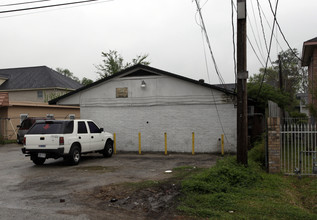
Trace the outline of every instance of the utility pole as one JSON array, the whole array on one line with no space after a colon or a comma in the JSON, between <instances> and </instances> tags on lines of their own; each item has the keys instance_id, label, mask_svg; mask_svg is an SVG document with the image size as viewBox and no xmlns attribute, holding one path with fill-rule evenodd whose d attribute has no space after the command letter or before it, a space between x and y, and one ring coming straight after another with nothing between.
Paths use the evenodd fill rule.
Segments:
<instances>
[{"instance_id":1,"label":"utility pole","mask_svg":"<svg viewBox=\"0 0 317 220\"><path fill-rule=\"evenodd\" d=\"M237 0L237 162L243 164L247 167L248 161L248 156L247 158L248 150L248 134L247 95L247 91L246 82L248 77L247 66L246 34L246 0Z\"/></svg>"}]
</instances>

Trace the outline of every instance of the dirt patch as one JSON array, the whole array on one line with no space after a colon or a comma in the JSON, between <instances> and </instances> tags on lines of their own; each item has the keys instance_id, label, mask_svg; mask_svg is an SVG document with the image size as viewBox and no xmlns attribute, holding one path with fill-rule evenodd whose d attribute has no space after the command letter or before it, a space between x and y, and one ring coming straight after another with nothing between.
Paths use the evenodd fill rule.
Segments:
<instances>
[{"instance_id":1,"label":"dirt patch","mask_svg":"<svg viewBox=\"0 0 317 220\"><path fill-rule=\"evenodd\" d=\"M86 207L89 206L89 210L99 210L93 214L87 214L92 218L96 218L97 213L101 214L103 212L108 214L113 213L120 219L116 214L121 213L124 217L128 216L132 219L183 219L183 218L176 208L179 203L179 199L181 195L181 180L192 173L198 171L197 169L193 167L174 172L173 176L169 176L165 179L159 181L151 180L146 181L117 184L113 184L105 186L100 186L96 187L92 190L80 193L76 195L78 201L85 202Z\"/></svg>"}]
</instances>

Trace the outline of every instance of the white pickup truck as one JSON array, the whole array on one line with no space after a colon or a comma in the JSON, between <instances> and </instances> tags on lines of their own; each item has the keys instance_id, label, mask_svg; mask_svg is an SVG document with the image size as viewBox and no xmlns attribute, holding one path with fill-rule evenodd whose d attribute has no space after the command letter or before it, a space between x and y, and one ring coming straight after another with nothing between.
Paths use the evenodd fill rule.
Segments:
<instances>
[{"instance_id":1,"label":"white pickup truck","mask_svg":"<svg viewBox=\"0 0 317 220\"><path fill-rule=\"evenodd\" d=\"M56 159L62 157L73 165L77 165L79 162L82 154L97 152L103 154L104 157L111 157L113 152L113 135L103 131L103 128L99 128L92 120L43 120L35 123L28 131L24 138L22 151L26 156L30 156L31 160L37 165L42 165L48 157Z\"/></svg>"}]
</instances>

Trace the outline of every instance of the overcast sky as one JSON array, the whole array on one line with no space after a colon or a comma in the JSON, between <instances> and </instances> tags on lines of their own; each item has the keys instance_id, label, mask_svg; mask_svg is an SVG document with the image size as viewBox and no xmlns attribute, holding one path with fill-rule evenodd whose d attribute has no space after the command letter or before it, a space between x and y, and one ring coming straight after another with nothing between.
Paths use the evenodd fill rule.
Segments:
<instances>
[{"instance_id":1,"label":"overcast sky","mask_svg":"<svg viewBox=\"0 0 317 220\"><path fill-rule=\"evenodd\" d=\"M94 66L102 62L101 51L117 50L128 62L138 54L149 54L149 59L153 67L198 80L202 78L208 81L204 52L204 44L206 53L209 73L210 83L219 83L210 55L198 24L199 20L195 1L189 0L121 0L105 1L95 4L83 4L79 7L62 7L10 13L0 13L0 68L13 68L45 65L53 69L57 67L70 69L78 78L86 77L95 80L98 76ZM234 82L233 54L231 18L231 0L211 0L200 2L212 49L220 72L226 83ZM280 0L278 6L277 19L291 47L296 48L301 52L304 41L317 37L317 0ZM262 62L265 63L266 51L258 11L256 0L247 0L248 16L248 36ZM53 0L43 3L8 7L2 5L24 2L28 0L0 0L0 11L75 1L76 0ZM261 7L264 11L263 22L267 42L270 38L271 30L267 23L272 27L272 14L269 8L268 0L259 0ZM250 75L257 73L261 65L248 43L248 68ZM274 32L278 39L273 40L271 56L272 61L277 59L277 54L281 49L277 42L281 45L283 50L288 50L287 46L279 32ZM277 0L271 0L274 8ZM236 26L236 14L234 14L234 23Z\"/></svg>"}]
</instances>

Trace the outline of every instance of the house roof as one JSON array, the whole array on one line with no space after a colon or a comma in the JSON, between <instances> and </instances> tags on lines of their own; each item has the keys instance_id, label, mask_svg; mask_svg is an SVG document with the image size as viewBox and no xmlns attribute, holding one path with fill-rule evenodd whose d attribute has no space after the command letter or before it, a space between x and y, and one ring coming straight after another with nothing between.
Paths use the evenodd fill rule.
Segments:
<instances>
[{"instance_id":1,"label":"house roof","mask_svg":"<svg viewBox=\"0 0 317 220\"><path fill-rule=\"evenodd\" d=\"M316 49L317 47L317 37L314 38L304 42L303 44L302 61L302 66L308 66L310 64L312 53L313 55L314 49Z\"/></svg>"},{"instance_id":2,"label":"house roof","mask_svg":"<svg viewBox=\"0 0 317 220\"><path fill-rule=\"evenodd\" d=\"M31 89L56 88L63 88L73 90L80 88L82 85L68 77L64 76L56 71L46 66L38 66L34 67L24 67L20 68L0 69L0 78L8 79L4 83L0 85L0 91L16 90Z\"/></svg>"},{"instance_id":3,"label":"house roof","mask_svg":"<svg viewBox=\"0 0 317 220\"><path fill-rule=\"evenodd\" d=\"M228 83L224 84L215 84L213 85L230 91L234 93L236 92L237 88L236 83Z\"/></svg>"},{"instance_id":4,"label":"house roof","mask_svg":"<svg viewBox=\"0 0 317 220\"><path fill-rule=\"evenodd\" d=\"M155 73L172 77L189 82L205 87L217 90L226 93L226 94L235 95L235 93L229 90L213 85L208 84L201 81L194 80L180 75L175 74L165 71L148 66L142 65L143 64L138 64L133 66L132 66L108 77L101 79L93 83L86 86L80 88L74 91L68 93L55 99L49 101L49 104L57 104L57 102L63 99L79 92L83 91L112 79L123 75L130 72L129 77L132 73L135 76L143 76L156 75Z\"/></svg>"}]
</instances>

